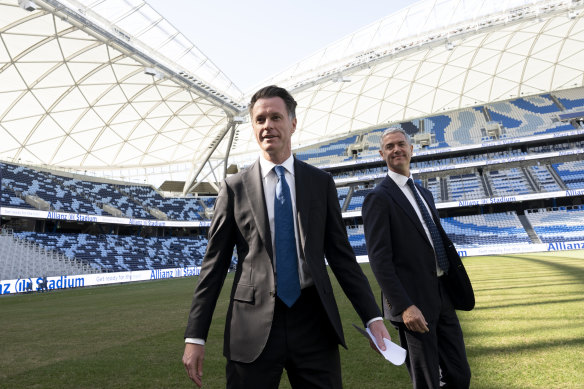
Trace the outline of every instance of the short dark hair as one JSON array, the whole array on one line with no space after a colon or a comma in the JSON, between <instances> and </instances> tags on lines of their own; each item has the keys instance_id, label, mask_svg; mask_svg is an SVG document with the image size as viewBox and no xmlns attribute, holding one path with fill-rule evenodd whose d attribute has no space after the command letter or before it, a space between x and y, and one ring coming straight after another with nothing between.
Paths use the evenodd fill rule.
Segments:
<instances>
[{"instance_id":1,"label":"short dark hair","mask_svg":"<svg viewBox=\"0 0 584 389\"><path fill-rule=\"evenodd\" d=\"M382 134L380 140L380 146L383 147L383 141L385 136L392 133L399 133L403 134L407 144L410 145L412 144L411 139L411 137L400 127L388 127Z\"/></svg>"},{"instance_id":2,"label":"short dark hair","mask_svg":"<svg viewBox=\"0 0 584 389\"><path fill-rule=\"evenodd\" d=\"M290 118L291 120L295 118L296 114L295 113L297 103L289 92L285 89L274 85L270 85L262 88L255 93L252 97L249 106L249 112L252 117L252 111L255 104L259 99L266 98L280 97L284 102Z\"/></svg>"}]
</instances>

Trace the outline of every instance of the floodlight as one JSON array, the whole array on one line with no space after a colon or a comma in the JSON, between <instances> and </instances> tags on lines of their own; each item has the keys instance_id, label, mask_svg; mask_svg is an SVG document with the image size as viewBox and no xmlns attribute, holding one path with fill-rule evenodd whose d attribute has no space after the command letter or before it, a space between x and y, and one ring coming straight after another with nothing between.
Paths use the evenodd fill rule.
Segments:
<instances>
[{"instance_id":1,"label":"floodlight","mask_svg":"<svg viewBox=\"0 0 584 389\"><path fill-rule=\"evenodd\" d=\"M351 82L351 79L346 78L341 74L339 73L332 78L332 82Z\"/></svg>"},{"instance_id":2,"label":"floodlight","mask_svg":"<svg viewBox=\"0 0 584 389\"><path fill-rule=\"evenodd\" d=\"M154 68L153 68L148 67L144 69L144 73L147 75L153 76L155 79L159 80L163 78L163 74L161 72Z\"/></svg>"},{"instance_id":3,"label":"floodlight","mask_svg":"<svg viewBox=\"0 0 584 389\"><path fill-rule=\"evenodd\" d=\"M34 11L39 8L38 7L33 1L29 0L18 0L18 3L21 8L30 12Z\"/></svg>"}]
</instances>

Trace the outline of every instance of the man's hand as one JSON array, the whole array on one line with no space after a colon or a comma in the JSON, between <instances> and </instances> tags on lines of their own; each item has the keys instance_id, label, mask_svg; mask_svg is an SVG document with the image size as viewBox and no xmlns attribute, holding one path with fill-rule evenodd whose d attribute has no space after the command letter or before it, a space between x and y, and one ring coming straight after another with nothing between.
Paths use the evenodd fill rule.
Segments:
<instances>
[{"instance_id":1,"label":"man's hand","mask_svg":"<svg viewBox=\"0 0 584 389\"><path fill-rule=\"evenodd\" d=\"M387 329L382 320L377 320L369 323L369 328L372 334L375 338L377 344L381 350L385 351L386 347L383 338L391 339ZM370 345L375 351L380 352L375 345L371 340Z\"/></svg>"},{"instance_id":2,"label":"man's hand","mask_svg":"<svg viewBox=\"0 0 584 389\"><path fill-rule=\"evenodd\" d=\"M414 332L425 333L429 332L428 324L424 317L422 313L415 305L411 305L411 306L404 310L402 314L402 318L405 325L407 329Z\"/></svg>"},{"instance_id":3,"label":"man's hand","mask_svg":"<svg viewBox=\"0 0 584 389\"><path fill-rule=\"evenodd\" d=\"M203 363L205 350L205 346L197 344L186 343L182 361L185 367L190 378L198 387L202 387Z\"/></svg>"}]
</instances>

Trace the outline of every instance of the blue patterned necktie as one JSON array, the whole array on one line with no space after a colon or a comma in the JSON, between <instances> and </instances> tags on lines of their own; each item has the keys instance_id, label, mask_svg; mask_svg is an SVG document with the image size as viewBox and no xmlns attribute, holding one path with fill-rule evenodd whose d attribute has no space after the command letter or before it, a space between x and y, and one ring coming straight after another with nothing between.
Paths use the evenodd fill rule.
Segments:
<instances>
[{"instance_id":1,"label":"blue patterned necktie","mask_svg":"<svg viewBox=\"0 0 584 389\"><path fill-rule=\"evenodd\" d=\"M275 242L277 290L278 297L289 307L293 305L300 295L301 291L298 272L298 264L292 206L290 190L285 178L285 169L281 166L275 166L274 170L279 178L276 187L274 206Z\"/></svg>"},{"instance_id":2,"label":"blue patterned necktie","mask_svg":"<svg viewBox=\"0 0 584 389\"><path fill-rule=\"evenodd\" d=\"M437 227L436 226L423 201L415 187L413 180L410 178L407 183L413 193L425 223L430 233L432 239L438 265L443 271L447 273L449 269L449 261L447 257L443 242Z\"/></svg>"}]
</instances>

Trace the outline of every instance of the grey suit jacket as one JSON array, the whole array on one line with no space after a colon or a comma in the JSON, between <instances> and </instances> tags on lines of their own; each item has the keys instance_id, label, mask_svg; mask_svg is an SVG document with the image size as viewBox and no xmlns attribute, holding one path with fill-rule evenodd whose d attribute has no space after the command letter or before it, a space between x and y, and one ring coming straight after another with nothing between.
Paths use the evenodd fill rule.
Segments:
<instances>
[{"instance_id":1,"label":"grey suit jacket","mask_svg":"<svg viewBox=\"0 0 584 389\"><path fill-rule=\"evenodd\" d=\"M276 288L273 264L273 251L259 162L255 162L251 167L225 180L220 191L215 207L215 213L209 232L208 246L194 295L185 336L206 339L217 300L229 266L235 244L239 259L231 292L225 327L224 354L228 359L244 362L251 362L256 359L264 348L270 331L275 306ZM368 282L356 260L347 238L333 179L329 174L301 161L295 160L296 207L301 260L306 261L320 299L340 343L345 346L341 322L327 270L325 256L338 281L364 323L380 314Z\"/></svg>"},{"instance_id":2,"label":"grey suit jacket","mask_svg":"<svg viewBox=\"0 0 584 389\"><path fill-rule=\"evenodd\" d=\"M370 264L389 306L389 318L394 321L402 321L401 313L411 305L416 305L428 321L436 320L440 310L439 280L436 274L436 265L433 247L415 211L401 190L391 178L387 177L366 196L362 211L365 235ZM441 225L431 193L423 187L416 186L432 211L432 216L441 234L451 266L451 273L459 271L468 279L466 272L459 257ZM465 286L454 285L449 291L452 295L463 294L475 300L470 282Z\"/></svg>"}]
</instances>

